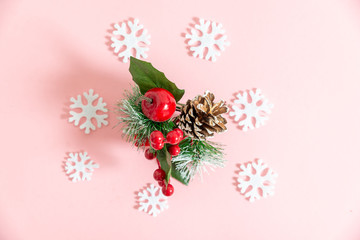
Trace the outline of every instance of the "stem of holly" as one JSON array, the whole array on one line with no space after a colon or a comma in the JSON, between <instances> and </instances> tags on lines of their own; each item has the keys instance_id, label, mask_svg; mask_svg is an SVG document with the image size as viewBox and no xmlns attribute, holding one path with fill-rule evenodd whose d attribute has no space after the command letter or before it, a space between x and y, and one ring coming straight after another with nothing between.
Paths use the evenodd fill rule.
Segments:
<instances>
[{"instance_id":1,"label":"stem of holly","mask_svg":"<svg viewBox=\"0 0 360 240\"><path fill-rule=\"evenodd\" d=\"M145 100L150 103L152 103L153 100L150 98L145 96L141 96L136 100L135 104L138 105L141 101Z\"/></svg>"},{"instance_id":2,"label":"stem of holly","mask_svg":"<svg viewBox=\"0 0 360 240\"><path fill-rule=\"evenodd\" d=\"M157 157L156 160L159 168L161 168L161 167L160 163Z\"/></svg>"}]
</instances>

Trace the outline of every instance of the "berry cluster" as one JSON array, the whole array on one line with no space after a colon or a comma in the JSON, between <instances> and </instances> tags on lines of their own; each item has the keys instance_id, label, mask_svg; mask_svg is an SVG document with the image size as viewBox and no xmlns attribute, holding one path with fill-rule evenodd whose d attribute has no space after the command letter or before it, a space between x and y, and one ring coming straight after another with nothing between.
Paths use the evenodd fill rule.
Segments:
<instances>
[{"instance_id":1,"label":"berry cluster","mask_svg":"<svg viewBox=\"0 0 360 240\"><path fill-rule=\"evenodd\" d=\"M154 171L153 176L156 181L158 181L159 186L162 187L162 193L166 196L170 196L172 195L174 191L174 188L169 182L166 187L165 181L166 175L165 171L160 168L159 168Z\"/></svg>"},{"instance_id":2,"label":"berry cluster","mask_svg":"<svg viewBox=\"0 0 360 240\"><path fill-rule=\"evenodd\" d=\"M180 152L180 148L178 145L184 138L183 131L177 128L168 133L165 139L163 135L160 131L154 131L150 134L150 138L149 144L155 151L149 148L145 150L145 158L149 160L156 158L156 151L163 149L166 143L170 145L167 149L171 156L177 156ZM162 187L162 191L165 196L170 196L174 193L174 188L169 182L166 187L165 181L166 175L165 171L161 169L159 162L158 161L159 168L155 170L153 176L156 181L158 181L160 187Z\"/></svg>"},{"instance_id":3,"label":"berry cluster","mask_svg":"<svg viewBox=\"0 0 360 240\"><path fill-rule=\"evenodd\" d=\"M180 149L178 145L183 138L183 131L177 128L168 133L165 140L163 134L159 131L153 131L150 136L150 143L152 148L156 150L161 150L164 146L165 142L171 145L168 149L169 153L173 156L177 156L180 152Z\"/></svg>"}]
</instances>

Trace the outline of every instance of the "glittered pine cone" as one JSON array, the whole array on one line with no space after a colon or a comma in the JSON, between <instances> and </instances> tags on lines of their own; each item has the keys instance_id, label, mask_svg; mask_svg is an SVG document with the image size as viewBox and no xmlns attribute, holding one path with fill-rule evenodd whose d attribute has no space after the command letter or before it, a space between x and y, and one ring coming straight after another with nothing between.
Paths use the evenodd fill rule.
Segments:
<instances>
[{"instance_id":1,"label":"glittered pine cone","mask_svg":"<svg viewBox=\"0 0 360 240\"><path fill-rule=\"evenodd\" d=\"M228 109L225 102L222 100L214 104L215 95L207 91L203 96L199 95L192 100L188 100L181 110L181 113L179 117L178 127L188 136L200 140L204 140L208 137L212 137L215 133L219 133L227 130L226 126L227 120L220 115L228 111Z\"/></svg>"}]
</instances>

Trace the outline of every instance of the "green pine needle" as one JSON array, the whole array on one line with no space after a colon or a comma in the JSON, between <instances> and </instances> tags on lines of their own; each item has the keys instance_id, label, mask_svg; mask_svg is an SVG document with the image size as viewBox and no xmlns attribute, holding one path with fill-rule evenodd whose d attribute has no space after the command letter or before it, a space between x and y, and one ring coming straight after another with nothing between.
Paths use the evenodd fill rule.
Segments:
<instances>
[{"instance_id":1,"label":"green pine needle","mask_svg":"<svg viewBox=\"0 0 360 240\"><path fill-rule=\"evenodd\" d=\"M172 162L175 166L176 170L178 170L185 179L189 181L193 179L195 175L199 174L200 178L202 178L203 173L208 171L208 169L213 170L217 167L224 167L224 162L225 164L223 149L221 145L213 142L201 140L192 140L189 138L187 138L178 145L181 149L180 154L172 159Z\"/></svg>"}]
</instances>

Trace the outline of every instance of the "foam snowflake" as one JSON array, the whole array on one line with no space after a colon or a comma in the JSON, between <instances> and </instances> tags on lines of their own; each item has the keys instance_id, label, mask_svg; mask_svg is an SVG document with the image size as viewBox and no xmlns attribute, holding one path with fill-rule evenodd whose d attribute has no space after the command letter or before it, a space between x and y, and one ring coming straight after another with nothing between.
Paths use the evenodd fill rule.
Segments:
<instances>
[{"instance_id":1,"label":"foam snowflake","mask_svg":"<svg viewBox=\"0 0 360 240\"><path fill-rule=\"evenodd\" d=\"M139 211L143 211L155 217L161 212L165 209L167 209L168 208L167 197L164 196L160 188L151 184L150 187L147 187L146 190L141 191L138 193L139 199L139 205L140 205L138 209Z\"/></svg>"},{"instance_id":2,"label":"foam snowflake","mask_svg":"<svg viewBox=\"0 0 360 240\"><path fill-rule=\"evenodd\" d=\"M271 113L271 109L273 108L273 104L269 103L269 102L261 93L261 89L256 89L256 91L250 90L244 91L243 94L240 93L236 95L237 99L233 102L241 105L239 107L233 104L232 109L229 113L230 116L233 116L235 121L239 121L239 125L243 131L247 131L248 129L252 129L257 128L265 124L265 121L269 119L267 115Z\"/></svg>"},{"instance_id":3,"label":"foam snowflake","mask_svg":"<svg viewBox=\"0 0 360 240\"><path fill-rule=\"evenodd\" d=\"M103 98L96 94L94 96L94 90L90 89L89 93L85 92L83 94L87 102L86 106L83 104L81 95L77 95L77 99L71 98L70 101L74 103L69 107L72 109L80 108L82 111L80 112L70 111L71 116L69 119L69 123L74 122L75 126L78 126L81 119L86 117L86 121L80 125L80 129L85 129L85 133L88 134L90 133L90 130L95 130L96 126L92 123L92 119L96 119L98 129L103 125L108 125L108 120L104 120L109 116L106 114L97 114L97 111L107 112L109 110L105 108L106 104L103 102ZM97 105L93 105L93 103L97 98L98 100Z\"/></svg>"},{"instance_id":4,"label":"foam snowflake","mask_svg":"<svg viewBox=\"0 0 360 240\"><path fill-rule=\"evenodd\" d=\"M87 180L91 180L91 177L95 168L99 168L99 165L94 163L90 158L87 153L88 152L80 153L82 152L78 153L69 153L69 157L67 160L65 167L66 173L70 178L74 182L82 180L82 181ZM79 160L80 157L80 162Z\"/></svg>"},{"instance_id":5,"label":"foam snowflake","mask_svg":"<svg viewBox=\"0 0 360 240\"><path fill-rule=\"evenodd\" d=\"M224 51L225 47L231 44L227 40L227 36L225 35L225 31L221 23L217 24L215 22L207 21L203 19L200 19L198 24L195 25L195 29L193 27L191 30L191 34L186 34L186 39L189 39L188 44L191 46L190 51L194 52L191 54L195 57L204 58L204 54L207 48L207 52L205 58L207 60L211 59L212 62L216 61L216 57L220 55L220 51ZM209 27L211 23L211 28ZM196 29L199 31L194 30Z\"/></svg>"},{"instance_id":6,"label":"foam snowflake","mask_svg":"<svg viewBox=\"0 0 360 240\"><path fill-rule=\"evenodd\" d=\"M238 187L240 188L240 192L245 195L246 198L251 202L262 197L266 198L268 196L274 194L274 189L275 179L278 175L270 168L260 159L256 162L252 162L247 164L240 165L240 169L238 181L239 182ZM252 171L255 170L255 172Z\"/></svg>"},{"instance_id":7,"label":"foam snowflake","mask_svg":"<svg viewBox=\"0 0 360 240\"><path fill-rule=\"evenodd\" d=\"M143 25L139 25L139 20L135 18L134 22L129 21L123 22L120 27L117 23L113 26L118 30L113 31L113 34L119 37L112 37L111 40L113 42L110 47L114 48L114 52L117 53L124 63L128 62L130 56L133 56L133 51L137 52L136 53L136 58L147 58L146 51L150 50L144 45L150 45L150 40L149 42L150 36L145 28L143 30ZM127 31L129 27L130 32Z\"/></svg>"}]
</instances>

